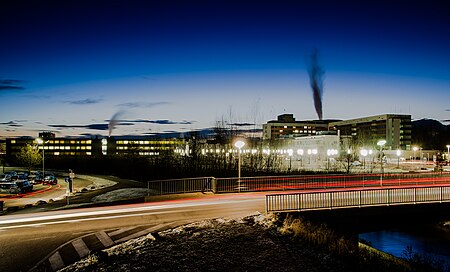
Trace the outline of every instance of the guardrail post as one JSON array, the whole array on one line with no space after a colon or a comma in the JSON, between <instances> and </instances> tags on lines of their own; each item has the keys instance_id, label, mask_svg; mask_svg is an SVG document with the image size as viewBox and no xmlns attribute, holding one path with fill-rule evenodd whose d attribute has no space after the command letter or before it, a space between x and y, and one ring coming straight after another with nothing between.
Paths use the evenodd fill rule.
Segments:
<instances>
[{"instance_id":1,"label":"guardrail post","mask_svg":"<svg viewBox=\"0 0 450 272\"><path fill-rule=\"evenodd\" d=\"M329 193L330 197L330 210L331 210L333 205L332 200L333 200L332 197L332 192Z\"/></svg>"},{"instance_id":2,"label":"guardrail post","mask_svg":"<svg viewBox=\"0 0 450 272\"><path fill-rule=\"evenodd\" d=\"M389 192L390 194L390 189L387 189L387 193L386 196L387 194L386 198L387 206L389 206L390 202L389 194L390 196Z\"/></svg>"},{"instance_id":3,"label":"guardrail post","mask_svg":"<svg viewBox=\"0 0 450 272\"><path fill-rule=\"evenodd\" d=\"M416 199L416 188L414 188L414 204L417 204Z\"/></svg>"},{"instance_id":4,"label":"guardrail post","mask_svg":"<svg viewBox=\"0 0 450 272\"><path fill-rule=\"evenodd\" d=\"M361 207L361 204L362 192L363 191L359 190L359 207Z\"/></svg>"}]
</instances>

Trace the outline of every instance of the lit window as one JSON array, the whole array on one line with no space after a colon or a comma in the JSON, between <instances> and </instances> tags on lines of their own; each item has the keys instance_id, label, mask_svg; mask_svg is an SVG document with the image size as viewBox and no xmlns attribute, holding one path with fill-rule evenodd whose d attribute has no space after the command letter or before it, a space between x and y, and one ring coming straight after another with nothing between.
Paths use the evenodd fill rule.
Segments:
<instances>
[{"instance_id":1,"label":"lit window","mask_svg":"<svg viewBox=\"0 0 450 272\"><path fill-rule=\"evenodd\" d=\"M128 144L128 141L123 141L123 144Z\"/></svg>"},{"instance_id":2,"label":"lit window","mask_svg":"<svg viewBox=\"0 0 450 272\"><path fill-rule=\"evenodd\" d=\"M70 141L71 144L75 144L75 141L73 140Z\"/></svg>"},{"instance_id":3,"label":"lit window","mask_svg":"<svg viewBox=\"0 0 450 272\"><path fill-rule=\"evenodd\" d=\"M86 144L86 142L87 141L83 140L82 139L81 144Z\"/></svg>"},{"instance_id":4,"label":"lit window","mask_svg":"<svg viewBox=\"0 0 450 272\"><path fill-rule=\"evenodd\" d=\"M91 152L86 152L86 155L91 155Z\"/></svg>"},{"instance_id":5,"label":"lit window","mask_svg":"<svg viewBox=\"0 0 450 272\"><path fill-rule=\"evenodd\" d=\"M287 126L284 126L284 128L287 128Z\"/></svg>"},{"instance_id":6,"label":"lit window","mask_svg":"<svg viewBox=\"0 0 450 272\"><path fill-rule=\"evenodd\" d=\"M60 152L54 152L54 155L60 155Z\"/></svg>"},{"instance_id":7,"label":"lit window","mask_svg":"<svg viewBox=\"0 0 450 272\"><path fill-rule=\"evenodd\" d=\"M59 140L55 140L54 142L55 144L59 144Z\"/></svg>"},{"instance_id":8,"label":"lit window","mask_svg":"<svg viewBox=\"0 0 450 272\"><path fill-rule=\"evenodd\" d=\"M60 140L60 143L63 144L64 144L64 140Z\"/></svg>"},{"instance_id":9,"label":"lit window","mask_svg":"<svg viewBox=\"0 0 450 272\"><path fill-rule=\"evenodd\" d=\"M16 140L11 140L11 143L14 144L16 143Z\"/></svg>"},{"instance_id":10,"label":"lit window","mask_svg":"<svg viewBox=\"0 0 450 272\"><path fill-rule=\"evenodd\" d=\"M93 148L91 146L87 146L86 149L91 150Z\"/></svg>"},{"instance_id":11,"label":"lit window","mask_svg":"<svg viewBox=\"0 0 450 272\"><path fill-rule=\"evenodd\" d=\"M67 150L70 150L70 146L65 146L66 151Z\"/></svg>"},{"instance_id":12,"label":"lit window","mask_svg":"<svg viewBox=\"0 0 450 272\"><path fill-rule=\"evenodd\" d=\"M81 150L85 150L87 148L85 146L81 146Z\"/></svg>"},{"instance_id":13,"label":"lit window","mask_svg":"<svg viewBox=\"0 0 450 272\"><path fill-rule=\"evenodd\" d=\"M91 140L87 140L86 142L87 144L91 144L93 142Z\"/></svg>"},{"instance_id":14,"label":"lit window","mask_svg":"<svg viewBox=\"0 0 450 272\"><path fill-rule=\"evenodd\" d=\"M284 132L282 131L284 130L279 130L280 133Z\"/></svg>"}]
</instances>

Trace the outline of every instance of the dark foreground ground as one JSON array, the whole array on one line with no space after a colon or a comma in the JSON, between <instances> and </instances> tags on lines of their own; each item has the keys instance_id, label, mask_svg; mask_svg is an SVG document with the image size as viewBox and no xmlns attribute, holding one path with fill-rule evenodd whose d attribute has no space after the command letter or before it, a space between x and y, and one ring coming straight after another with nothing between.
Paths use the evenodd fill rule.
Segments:
<instances>
[{"instance_id":1,"label":"dark foreground ground","mask_svg":"<svg viewBox=\"0 0 450 272\"><path fill-rule=\"evenodd\" d=\"M204 221L149 235L122 244L95 254L67 268L62 271L431 271L427 269L413 269L405 262L382 253L376 252L364 246L359 246L355 254L337 254L313 245L288 232L274 216L268 217L261 215L256 215L237 220L231 220L217 219Z\"/></svg>"}]
</instances>

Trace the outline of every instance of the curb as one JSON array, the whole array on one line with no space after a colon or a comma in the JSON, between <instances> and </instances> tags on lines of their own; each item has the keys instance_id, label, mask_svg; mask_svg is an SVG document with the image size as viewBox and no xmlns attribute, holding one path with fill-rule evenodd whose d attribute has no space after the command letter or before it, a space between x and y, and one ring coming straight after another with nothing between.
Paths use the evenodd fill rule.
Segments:
<instances>
[{"instance_id":1,"label":"curb","mask_svg":"<svg viewBox=\"0 0 450 272\"><path fill-rule=\"evenodd\" d=\"M152 235L153 233L162 231L176 227L188 223L184 221L177 223L168 223L156 225L148 228L147 225L110 229L111 230L100 231L89 233L73 239L61 245L50 253L27 272L44 271L57 271L74 263L90 255L123 243L133 239L148 235ZM75 244L77 245L75 249L78 255L79 256L72 256L73 261L69 263L64 263L61 252L70 247L73 249ZM102 247L98 249L92 249L93 245L83 240L83 238L91 238L95 237L100 240ZM120 234L126 234L126 237L121 237Z\"/></svg>"}]
</instances>

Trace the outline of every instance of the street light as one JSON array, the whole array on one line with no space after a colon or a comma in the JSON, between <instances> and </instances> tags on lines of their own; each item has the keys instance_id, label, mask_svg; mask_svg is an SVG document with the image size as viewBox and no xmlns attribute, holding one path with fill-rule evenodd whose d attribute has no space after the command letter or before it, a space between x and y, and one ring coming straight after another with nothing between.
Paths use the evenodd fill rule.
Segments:
<instances>
[{"instance_id":1,"label":"street light","mask_svg":"<svg viewBox=\"0 0 450 272\"><path fill-rule=\"evenodd\" d=\"M380 180L380 184L382 187L383 173L384 175L383 163L383 159L384 155L383 152L383 148L386 143L386 140L381 140L377 142L377 145L380 146L380 161L381 171Z\"/></svg>"},{"instance_id":2,"label":"street light","mask_svg":"<svg viewBox=\"0 0 450 272\"><path fill-rule=\"evenodd\" d=\"M399 169L399 164L401 152L402 151L398 149L396 152L398 159L398 167Z\"/></svg>"},{"instance_id":3,"label":"street light","mask_svg":"<svg viewBox=\"0 0 450 272\"><path fill-rule=\"evenodd\" d=\"M416 158L416 152L418 149L417 145L416 147L415 145L413 148L413 159L415 162Z\"/></svg>"},{"instance_id":4,"label":"street light","mask_svg":"<svg viewBox=\"0 0 450 272\"><path fill-rule=\"evenodd\" d=\"M447 154L447 161L450 161L450 145L446 145L447 149L448 149Z\"/></svg>"},{"instance_id":5,"label":"street light","mask_svg":"<svg viewBox=\"0 0 450 272\"><path fill-rule=\"evenodd\" d=\"M364 149L363 148L360 152L360 153L363 157L363 165L364 169L366 168L365 165L366 167L365 159L368 154L368 150Z\"/></svg>"},{"instance_id":6,"label":"street light","mask_svg":"<svg viewBox=\"0 0 450 272\"><path fill-rule=\"evenodd\" d=\"M234 144L235 147L238 148L238 190L240 193L241 189L241 148L245 146L245 142L241 140L237 140Z\"/></svg>"},{"instance_id":7,"label":"street light","mask_svg":"<svg viewBox=\"0 0 450 272\"><path fill-rule=\"evenodd\" d=\"M42 178L44 181L45 177L45 150L44 152L45 148L45 143L48 143L48 141L49 140L45 141L41 138L37 138L36 140L38 144L42 145L42 153L43 157L42 168Z\"/></svg>"},{"instance_id":8,"label":"street light","mask_svg":"<svg viewBox=\"0 0 450 272\"><path fill-rule=\"evenodd\" d=\"M293 151L292 149L288 149L287 151L289 158L289 173L291 170L291 165L292 167L291 160L293 155Z\"/></svg>"},{"instance_id":9,"label":"street light","mask_svg":"<svg viewBox=\"0 0 450 272\"><path fill-rule=\"evenodd\" d=\"M298 149L297 152L298 155L300 155L300 165L302 168L303 164L303 158L304 150L302 149Z\"/></svg>"}]
</instances>

